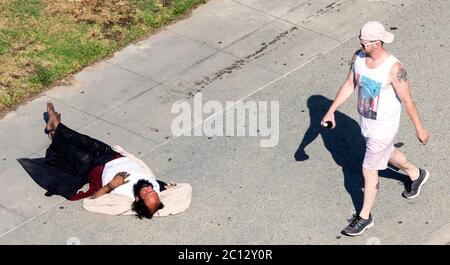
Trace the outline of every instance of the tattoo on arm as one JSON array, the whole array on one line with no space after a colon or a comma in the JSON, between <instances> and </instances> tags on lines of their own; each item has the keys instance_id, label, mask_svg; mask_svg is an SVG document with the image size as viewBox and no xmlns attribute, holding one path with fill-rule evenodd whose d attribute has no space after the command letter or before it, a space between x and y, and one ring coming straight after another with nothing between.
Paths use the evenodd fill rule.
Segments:
<instances>
[{"instance_id":1,"label":"tattoo on arm","mask_svg":"<svg viewBox=\"0 0 450 265\"><path fill-rule=\"evenodd\" d=\"M397 73L397 77L398 81L408 81L407 74L406 70L402 68L400 68Z\"/></svg>"},{"instance_id":2,"label":"tattoo on arm","mask_svg":"<svg viewBox=\"0 0 450 265\"><path fill-rule=\"evenodd\" d=\"M379 183L377 183L376 188L378 191L379 189Z\"/></svg>"}]
</instances>

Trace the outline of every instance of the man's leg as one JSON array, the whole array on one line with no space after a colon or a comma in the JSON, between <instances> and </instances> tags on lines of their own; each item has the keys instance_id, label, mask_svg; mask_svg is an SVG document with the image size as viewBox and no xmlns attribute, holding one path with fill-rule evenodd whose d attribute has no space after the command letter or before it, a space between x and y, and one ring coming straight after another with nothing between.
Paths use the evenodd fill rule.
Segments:
<instances>
[{"instance_id":1,"label":"man's leg","mask_svg":"<svg viewBox=\"0 0 450 265\"><path fill-rule=\"evenodd\" d=\"M357 213L353 216L352 220L347 227L341 232L346 235L353 236L361 235L365 230L374 226L374 223L371 214L372 209L373 209L379 188L379 181L378 170L386 166L389 158L389 151L391 147L383 141L375 139L366 138L366 150L362 168L364 179L364 193L363 206L359 214Z\"/></svg>"},{"instance_id":2,"label":"man's leg","mask_svg":"<svg viewBox=\"0 0 450 265\"><path fill-rule=\"evenodd\" d=\"M406 173L412 181L415 181L419 176L419 168L413 164L409 161L407 159L403 153L397 149L395 149L392 153L390 157L389 163L397 167Z\"/></svg>"},{"instance_id":3,"label":"man's leg","mask_svg":"<svg viewBox=\"0 0 450 265\"><path fill-rule=\"evenodd\" d=\"M47 104L47 111L49 116L49 120L47 124L47 130L53 133L52 138L52 144L56 144L63 143L74 146L81 151L88 152L86 153L92 154L93 157L97 157L101 156L105 154L110 154L114 152L110 146L98 140L92 138L86 135L81 134L67 127L60 122L60 113L56 113L53 104L49 101Z\"/></svg>"},{"instance_id":4,"label":"man's leg","mask_svg":"<svg viewBox=\"0 0 450 265\"><path fill-rule=\"evenodd\" d=\"M403 153L396 149L391 155L389 162L395 166L402 170L408 175L411 180L411 187L407 190L403 191L402 195L406 198L411 199L417 197L420 193L422 187L428 180L431 174L427 170L421 169L409 162Z\"/></svg>"},{"instance_id":5,"label":"man's leg","mask_svg":"<svg viewBox=\"0 0 450 265\"><path fill-rule=\"evenodd\" d=\"M363 167L364 183L364 197L363 206L361 211L359 215L364 219L369 219L369 216L372 210L378 193L379 187L379 181L378 170L367 169Z\"/></svg>"},{"instance_id":6,"label":"man's leg","mask_svg":"<svg viewBox=\"0 0 450 265\"><path fill-rule=\"evenodd\" d=\"M372 208L373 208L378 191L379 187L378 182L378 170L373 170L367 169L363 167L364 183L364 198L363 207L359 215L355 214L349 224L341 233L350 236L357 236L362 234L365 230L374 226L374 223L371 214Z\"/></svg>"},{"instance_id":7,"label":"man's leg","mask_svg":"<svg viewBox=\"0 0 450 265\"><path fill-rule=\"evenodd\" d=\"M47 148L46 157L46 163L57 167L66 172L71 172L71 173L84 178L90 169L98 159L104 159L108 160L109 156L116 154L109 145L85 135L79 133L67 127L59 121L60 120L55 111L52 102L47 102L47 109L49 116L49 120L47 126L48 132L54 132L51 145Z\"/></svg>"},{"instance_id":8,"label":"man's leg","mask_svg":"<svg viewBox=\"0 0 450 265\"><path fill-rule=\"evenodd\" d=\"M95 157L102 156L100 155L115 153L110 146L100 141L83 134L77 132L69 128L60 122L57 127L55 132L54 141L61 141L73 146L75 146L80 149L88 153L90 153Z\"/></svg>"}]
</instances>

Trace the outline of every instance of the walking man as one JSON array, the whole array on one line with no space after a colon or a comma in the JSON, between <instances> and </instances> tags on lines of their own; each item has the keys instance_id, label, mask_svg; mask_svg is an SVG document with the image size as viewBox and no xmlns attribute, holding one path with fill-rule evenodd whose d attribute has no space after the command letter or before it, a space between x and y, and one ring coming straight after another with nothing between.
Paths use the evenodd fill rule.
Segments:
<instances>
[{"instance_id":1,"label":"walking man","mask_svg":"<svg viewBox=\"0 0 450 265\"><path fill-rule=\"evenodd\" d=\"M371 213L379 189L378 170L385 170L389 162L406 173L412 181L411 189L402 193L405 198L411 199L418 196L422 187L430 177L430 173L426 170L419 168L406 159L404 154L394 147L394 139L399 127L402 102L415 128L418 140L424 145L428 142L429 136L420 119L415 104L412 99L406 70L402 64L388 51L384 47L384 43L391 43L395 36L386 30L380 22L370 21L362 27L359 38L361 49L354 54L350 70L346 80L340 89L334 101L321 121L322 127L330 120L333 129L336 125L334 113L352 94L354 90L358 88L358 97L357 108L360 115L360 123L361 131L366 140L366 150L362 168L364 179L364 195L363 206L359 214L355 214L347 227L341 232L346 235L353 236L361 235L367 229L374 225Z\"/></svg>"}]
</instances>

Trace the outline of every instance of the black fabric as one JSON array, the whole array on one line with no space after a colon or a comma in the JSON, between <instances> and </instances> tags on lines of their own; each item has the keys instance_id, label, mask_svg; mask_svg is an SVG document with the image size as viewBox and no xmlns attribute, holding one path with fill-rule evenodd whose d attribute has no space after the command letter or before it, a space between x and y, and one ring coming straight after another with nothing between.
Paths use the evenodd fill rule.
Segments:
<instances>
[{"instance_id":1,"label":"black fabric","mask_svg":"<svg viewBox=\"0 0 450 265\"><path fill-rule=\"evenodd\" d=\"M166 191L165 185L166 187L167 183L159 180L156 180L158 183L160 187L160 192L164 191L165 189Z\"/></svg>"},{"instance_id":2,"label":"black fabric","mask_svg":"<svg viewBox=\"0 0 450 265\"><path fill-rule=\"evenodd\" d=\"M20 158L18 161L36 183L48 191L46 195L58 194L68 199L72 196L84 185L88 182L88 176L90 171L94 166L105 164L111 160L113 156L118 154L108 145L100 141L79 133L67 127L60 122L56 129L52 142L46 151L45 158Z\"/></svg>"}]
</instances>

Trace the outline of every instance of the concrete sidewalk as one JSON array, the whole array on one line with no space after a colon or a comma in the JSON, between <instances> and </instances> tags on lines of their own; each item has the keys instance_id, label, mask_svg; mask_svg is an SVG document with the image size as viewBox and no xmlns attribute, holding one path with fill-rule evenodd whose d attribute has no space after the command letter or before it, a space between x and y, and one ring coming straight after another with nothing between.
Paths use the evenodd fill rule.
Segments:
<instances>
[{"instance_id":1,"label":"concrete sidewalk","mask_svg":"<svg viewBox=\"0 0 450 265\"><path fill-rule=\"evenodd\" d=\"M450 115L448 61L450 37L449 23L450 5L449 1L405 0L374 1L358 0L282 0L211 0L194 11L191 17L169 26L147 39L126 47L112 57L87 68L74 76L68 85L54 88L5 116L0 122L1 148L0 165L0 244L63 244L74 239L83 244L363 244L374 242L387 244L447 243L441 238L450 219L450 188L448 152L443 146L450 141L449 124L442 121ZM326 148L326 136L319 137L306 148L309 160L295 162L294 155L310 124L310 111L306 102L314 95L322 95L332 100L347 73L351 56L359 46L357 39L359 29L367 20L381 20L396 36L394 43L387 46L406 66L420 115L432 135L430 144L421 148L415 137L415 132L405 112L397 140L404 143L402 150L418 165L429 169L433 175L420 197L409 202L400 196L403 187L397 178L381 178L381 190L374 213L376 226L359 238L346 238L338 235L354 209L350 193L345 188L349 180L357 180L360 176L345 173ZM42 115L47 100L52 100L68 126L110 144L118 144L145 160L161 180L192 183L193 189L192 205L186 212L175 216L142 221L131 217L112 217L83 211L80 202L69 202L60 197L44 197L45 191L36 185L15 160L20 157L42 157L49 142L43 133L44 125ZM280 101L280 142L275 148L260 148L259 137L174 137L169 129L175 114L170 113L171 105L180 99L192 103L194 94L201 92L204 100ZM339 110L346 115L349 126L354 126L357 116L354 98Z\"/></svg>"}]
</instances>

